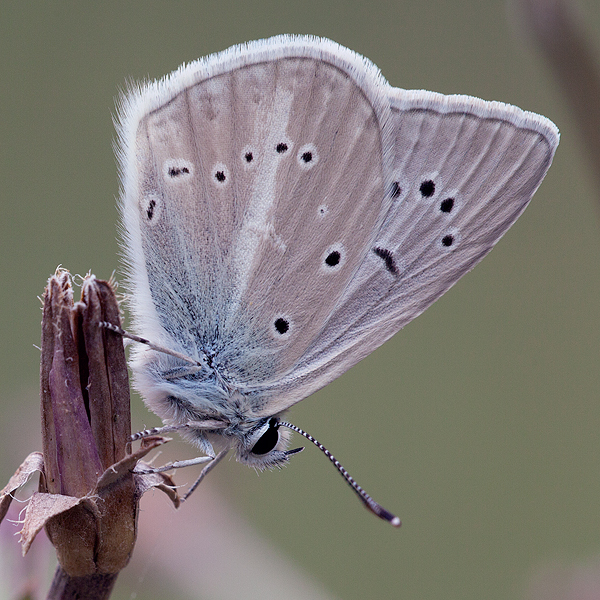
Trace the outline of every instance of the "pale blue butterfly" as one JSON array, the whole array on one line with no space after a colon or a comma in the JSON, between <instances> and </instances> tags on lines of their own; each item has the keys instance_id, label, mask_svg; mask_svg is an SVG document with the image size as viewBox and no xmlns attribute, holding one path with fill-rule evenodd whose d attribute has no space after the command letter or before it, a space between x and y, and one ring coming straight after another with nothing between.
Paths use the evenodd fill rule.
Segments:
<instances>
[{"instance_id":1,"label":"pale blue butterfly","mask_svg":"<svg viewBox=\"0 0 600 600\"><path fill-rule=\"evenodd\" d=\"M138 390L167 426L152 432L178 429L207 455L165 467L209 462L203 475L232 447L238 460L258 468L284 464L295 450L287 451L291 428L323 448L315 439L280 418L283 412L342 374L415 318L487 254L527 206L550 165L559 140L558 130L547 118L501 103L390 87L372 62L329 40L305 36L280 36L241 45L186 65L160 81L131 90L121 101L118 151L122 180L121 205L133 327L149 346L133 349L131 364ZM326 451L369 509L396 526L401 521L373 501Z\"/></svg>"}]
</instances>

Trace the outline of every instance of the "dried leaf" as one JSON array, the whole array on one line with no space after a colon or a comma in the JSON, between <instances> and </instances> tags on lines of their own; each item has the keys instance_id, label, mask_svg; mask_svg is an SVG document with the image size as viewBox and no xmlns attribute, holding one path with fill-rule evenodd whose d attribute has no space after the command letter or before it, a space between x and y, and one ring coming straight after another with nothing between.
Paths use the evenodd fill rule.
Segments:
<instances>
[{"instance_id":1,"label":"dried leaf","mask_svg":"<svg viewBox=\"0 0 600 600\"><path fill-rule=\"evenodd\" d=\"M32 452L19 467L7 484L0 492L0 524L6 514L13 498L13 493L18 489L27 483L30 476L37 471L42 472L44 467L43 460L43 456L41 452Z\"/></svg>"},{"instance_id":2,"label":"dried leaf","mask_svg":"<svg viewBox=\"0 0 600 600\"><path fill-rule=\"evenodd\" d=\"M22 530L20 531L23 555L26 554L33 540L39 531L55 516L70 510L82 502L82 499L70 496L66 496L58 494L51 494L35 492L29 501L26 512Z\"/></svg>"}]
</instances>

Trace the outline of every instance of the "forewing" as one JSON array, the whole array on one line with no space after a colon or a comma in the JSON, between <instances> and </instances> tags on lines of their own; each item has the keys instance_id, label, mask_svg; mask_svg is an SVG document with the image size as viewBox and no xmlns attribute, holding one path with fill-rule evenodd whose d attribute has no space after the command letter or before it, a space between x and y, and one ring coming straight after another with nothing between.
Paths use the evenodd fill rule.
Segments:
<instances>
[{"instance_id":1,"label":"forewing","mask_svg":"<svg viewBox=\"0 0 600 600\"><path fill-rule=\"evenodd\" d=\"M349 72L349 66L361 74L363 59L343 48L340 53L348 59L335 64L320 57L327 50L334 56L340 47L330 42L315 44L308 38L280 38L226 53L226 60L213 59L195 70L189 67L125 107L125 122L121 132L125 192L123 207L136 330L143 336L195 358L205 358L227 384L247 392L284 377L311 350L368 249L371 238L384 219L383 145L377 97L370 97ZM174 360L165 355L155 358L168 367Z\"/></svg>"}]
</instances>

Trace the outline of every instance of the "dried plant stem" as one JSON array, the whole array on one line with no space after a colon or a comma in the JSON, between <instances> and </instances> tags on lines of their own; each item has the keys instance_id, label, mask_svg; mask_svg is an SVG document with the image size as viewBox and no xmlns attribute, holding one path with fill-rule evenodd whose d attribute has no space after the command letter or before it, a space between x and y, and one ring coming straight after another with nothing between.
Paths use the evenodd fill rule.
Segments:
<instances>
[{"instance_id":1,"label":"dried plant stem","mask_svg":"<svg viewBox=\"0 0 600 600\"><path fill-rule=\"evenodd\" d=\"M600 95L600 63L597 50L593 45L584 24L573 3L566 0L515 0L524 26L524 30L542 51L552 70L555 78L574 118L583 146L585 156L596 184L600 188Z\"/></svg>"},{"instance_id":2,"label":"dried plant stem","mask_svg":"<svg viewBox=\"0 0 600 600\"><path fill-rule=\"evenodd\" d=\"M109 598L117 578L117 574L97 574L81 577L73 577L66 573L59 565L55 573L52 584L47 596L47 600L104 600Z\"/></svg>"}]
</instances>

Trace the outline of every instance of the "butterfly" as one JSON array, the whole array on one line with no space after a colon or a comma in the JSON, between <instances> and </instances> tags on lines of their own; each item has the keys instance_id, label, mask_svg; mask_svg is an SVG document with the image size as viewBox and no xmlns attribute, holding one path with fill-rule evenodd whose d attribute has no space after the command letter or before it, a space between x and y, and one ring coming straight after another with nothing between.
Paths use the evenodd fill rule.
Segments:
<instances>
[{"instance_id":1,"label":"butterfly","mask_svg":"<svg viewBox=\"0 0 600 600\"><path fill-rule=\"evenodd\" d=\"M238 460L259 469L285 464L298 449L287 450L293 430L322 448L371 511L396 526L401 521L376 503L313 437L281 418L290 407L331 382L390 338L474 267L492 248L524 210L550 167L559 139L557 127L546 118L503 103L391 87L371 61L325 38L284 35L240 45L188 64L163 79L130 89L119 102L118 153L122 185L120 204L133 337L146 343L133 349L131 363L135 384L147 404L166 424L160 431L177 430L206 455L176 465L208 463L201 477L232 448Z\"/></svg>"}]
</instances>

